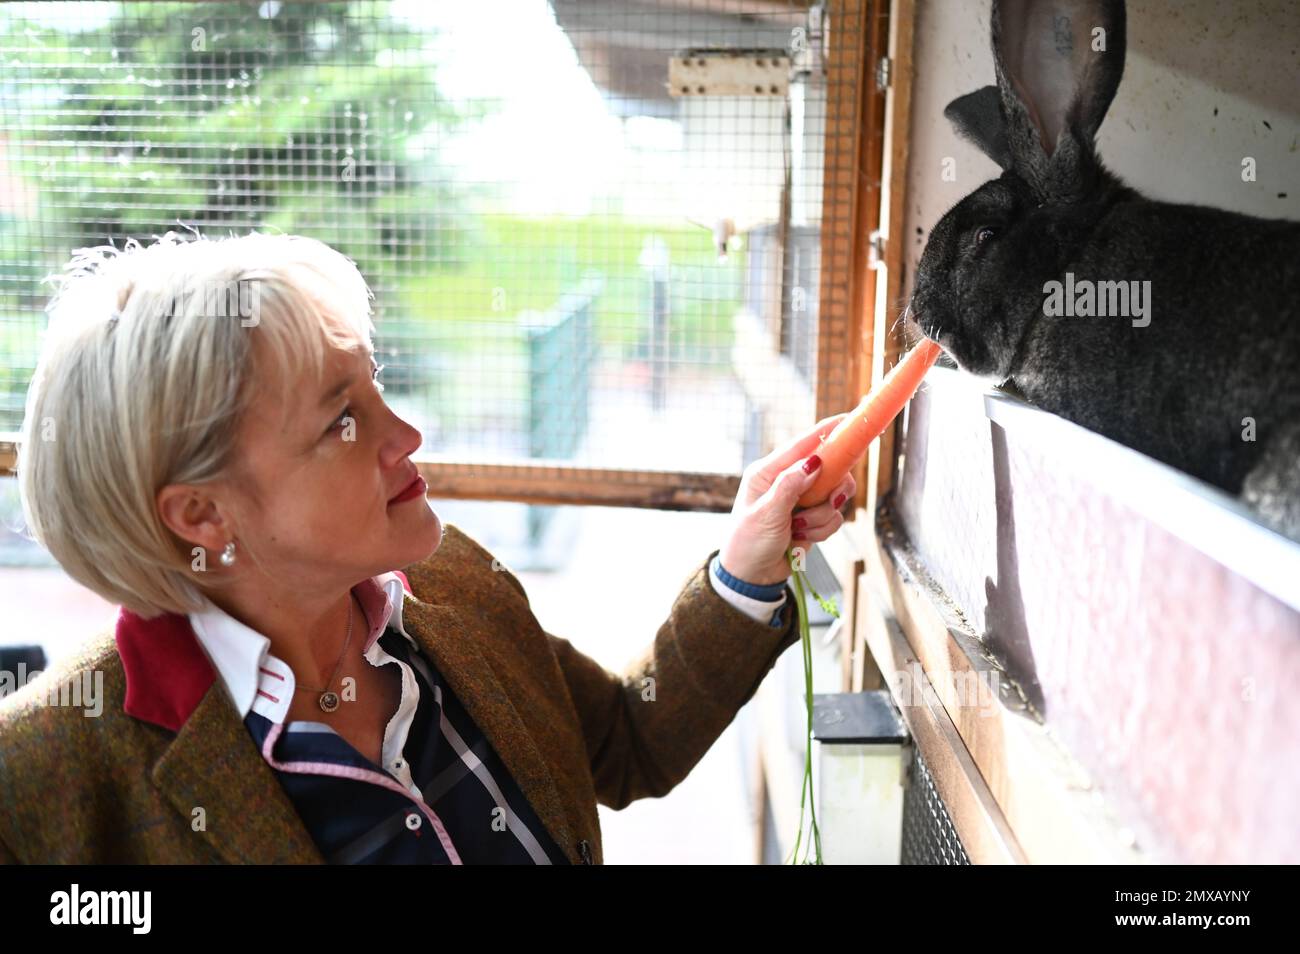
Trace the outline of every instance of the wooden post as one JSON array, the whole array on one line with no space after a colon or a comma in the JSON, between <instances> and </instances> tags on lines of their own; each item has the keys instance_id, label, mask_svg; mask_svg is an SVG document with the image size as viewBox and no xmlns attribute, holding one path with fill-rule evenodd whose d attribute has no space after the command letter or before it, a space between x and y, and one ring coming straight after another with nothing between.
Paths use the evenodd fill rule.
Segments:
<instances>
[{"instance_id":1,"label":"wooden post","mask_svg":"<svg viewBox=\"0 0 1300 954\"><path fill-rule=\"evenodd\" d=\"M903 341L896 322L905 305L900 297L903 283L905 200L907 169L910 150L910 123L913 77L913 30L916 0L893 0L888 34L889 86L892 95L886 97L882 178L885 184L881 208L881 235L883 251L875 293L871 384L876 383L897 360ZM896 420L872 447L868 457L865 503L868 514L874 514L878 501L892 489L896 472L895 436L899 425Z\"/></svg>"}]
</instances>

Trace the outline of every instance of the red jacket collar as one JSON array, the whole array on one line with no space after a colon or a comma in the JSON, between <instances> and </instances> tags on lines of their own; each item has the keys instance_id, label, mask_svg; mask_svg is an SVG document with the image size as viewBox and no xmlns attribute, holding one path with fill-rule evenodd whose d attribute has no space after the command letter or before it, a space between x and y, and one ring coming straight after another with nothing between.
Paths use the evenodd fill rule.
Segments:
<instances>
[{"instance_id":1,"label":"red jacket collar","mask_svg":"<svg viewBox=\"0 0 1300 954\"><path fill-rule=\"evenodd\" d=\"M115 628L115 642L124 668L126 685L124 711L135 718L178 732L210 688L217 674L197 638L186 615L168 613L147 620L121 606ZM412 592L408 579L402 571L393 571L401 580L406 591Z\"/></svg>"}]
</instances>

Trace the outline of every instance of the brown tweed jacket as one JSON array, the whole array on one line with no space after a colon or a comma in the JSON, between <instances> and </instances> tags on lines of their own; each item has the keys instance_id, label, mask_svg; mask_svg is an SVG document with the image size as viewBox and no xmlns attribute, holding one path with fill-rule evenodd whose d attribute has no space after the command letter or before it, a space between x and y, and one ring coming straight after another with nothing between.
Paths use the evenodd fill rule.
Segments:
<instances>
[{"instance_id":1,"label":"brown tweed jacket","mask_svg":"<svg viewBox=\"0 0 1300 954\"><path fill-rule=\"evenodd\" d=\"M714 552L693 571L646 652L622 674L614 674L540 626L516 577L467 534L448 523L444 541L431 557L404 570L413 593L404 593L403 621L498 753L552 837L574 863L603 863L597 803L619 809L639 798L664 796L685 777L752 696L781 653L798 639L796 613L789 609L784 628L774 629L745 615L714 592L707 575ZM270 767L264 762L215 670L211 683L176 731L126 713L127 674L110 629L0 703L0 863L323 863L323 859ZM82 707L48 705L48 680L77 679L82 671L103 672L102 713L90 719ZM183 634L194 638L184 616Z\"/></svg>"}]
</instances>

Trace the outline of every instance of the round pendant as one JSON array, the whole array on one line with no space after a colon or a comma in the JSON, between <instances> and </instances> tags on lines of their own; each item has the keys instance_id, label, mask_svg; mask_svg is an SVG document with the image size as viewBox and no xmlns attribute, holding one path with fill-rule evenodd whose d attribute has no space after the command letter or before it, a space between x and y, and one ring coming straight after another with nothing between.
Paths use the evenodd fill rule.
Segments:
<instances>
[{"instance_id":1,"label":"round pendant","mask_svg":"<svg viewBox=\"0 0 1300 954\"><path fill-rule=\"evenodd\" d=\"M321 694L318 701L321 709L326 712L333 712L339 707L339 700L338 695L334 692L330 691Z\"/></svg>"}]
</instances>

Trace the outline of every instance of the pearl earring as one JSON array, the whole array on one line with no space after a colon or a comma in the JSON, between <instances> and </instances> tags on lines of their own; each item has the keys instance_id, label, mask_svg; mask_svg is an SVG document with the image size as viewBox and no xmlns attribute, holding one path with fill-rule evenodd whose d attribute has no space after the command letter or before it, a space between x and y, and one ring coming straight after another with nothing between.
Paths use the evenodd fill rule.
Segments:
<instances>
[{"instance_id":1,"label":"pearl earring","mask_svg":"<svg viewBox=\"0 0 1300 954\"><path fill-rule=\"evenodd\" d=\"M235 545L233 541L228 542L220 556L220 561L223 565L228 567L234 564L235 560Z\"/></svg>"}]
</instances>

